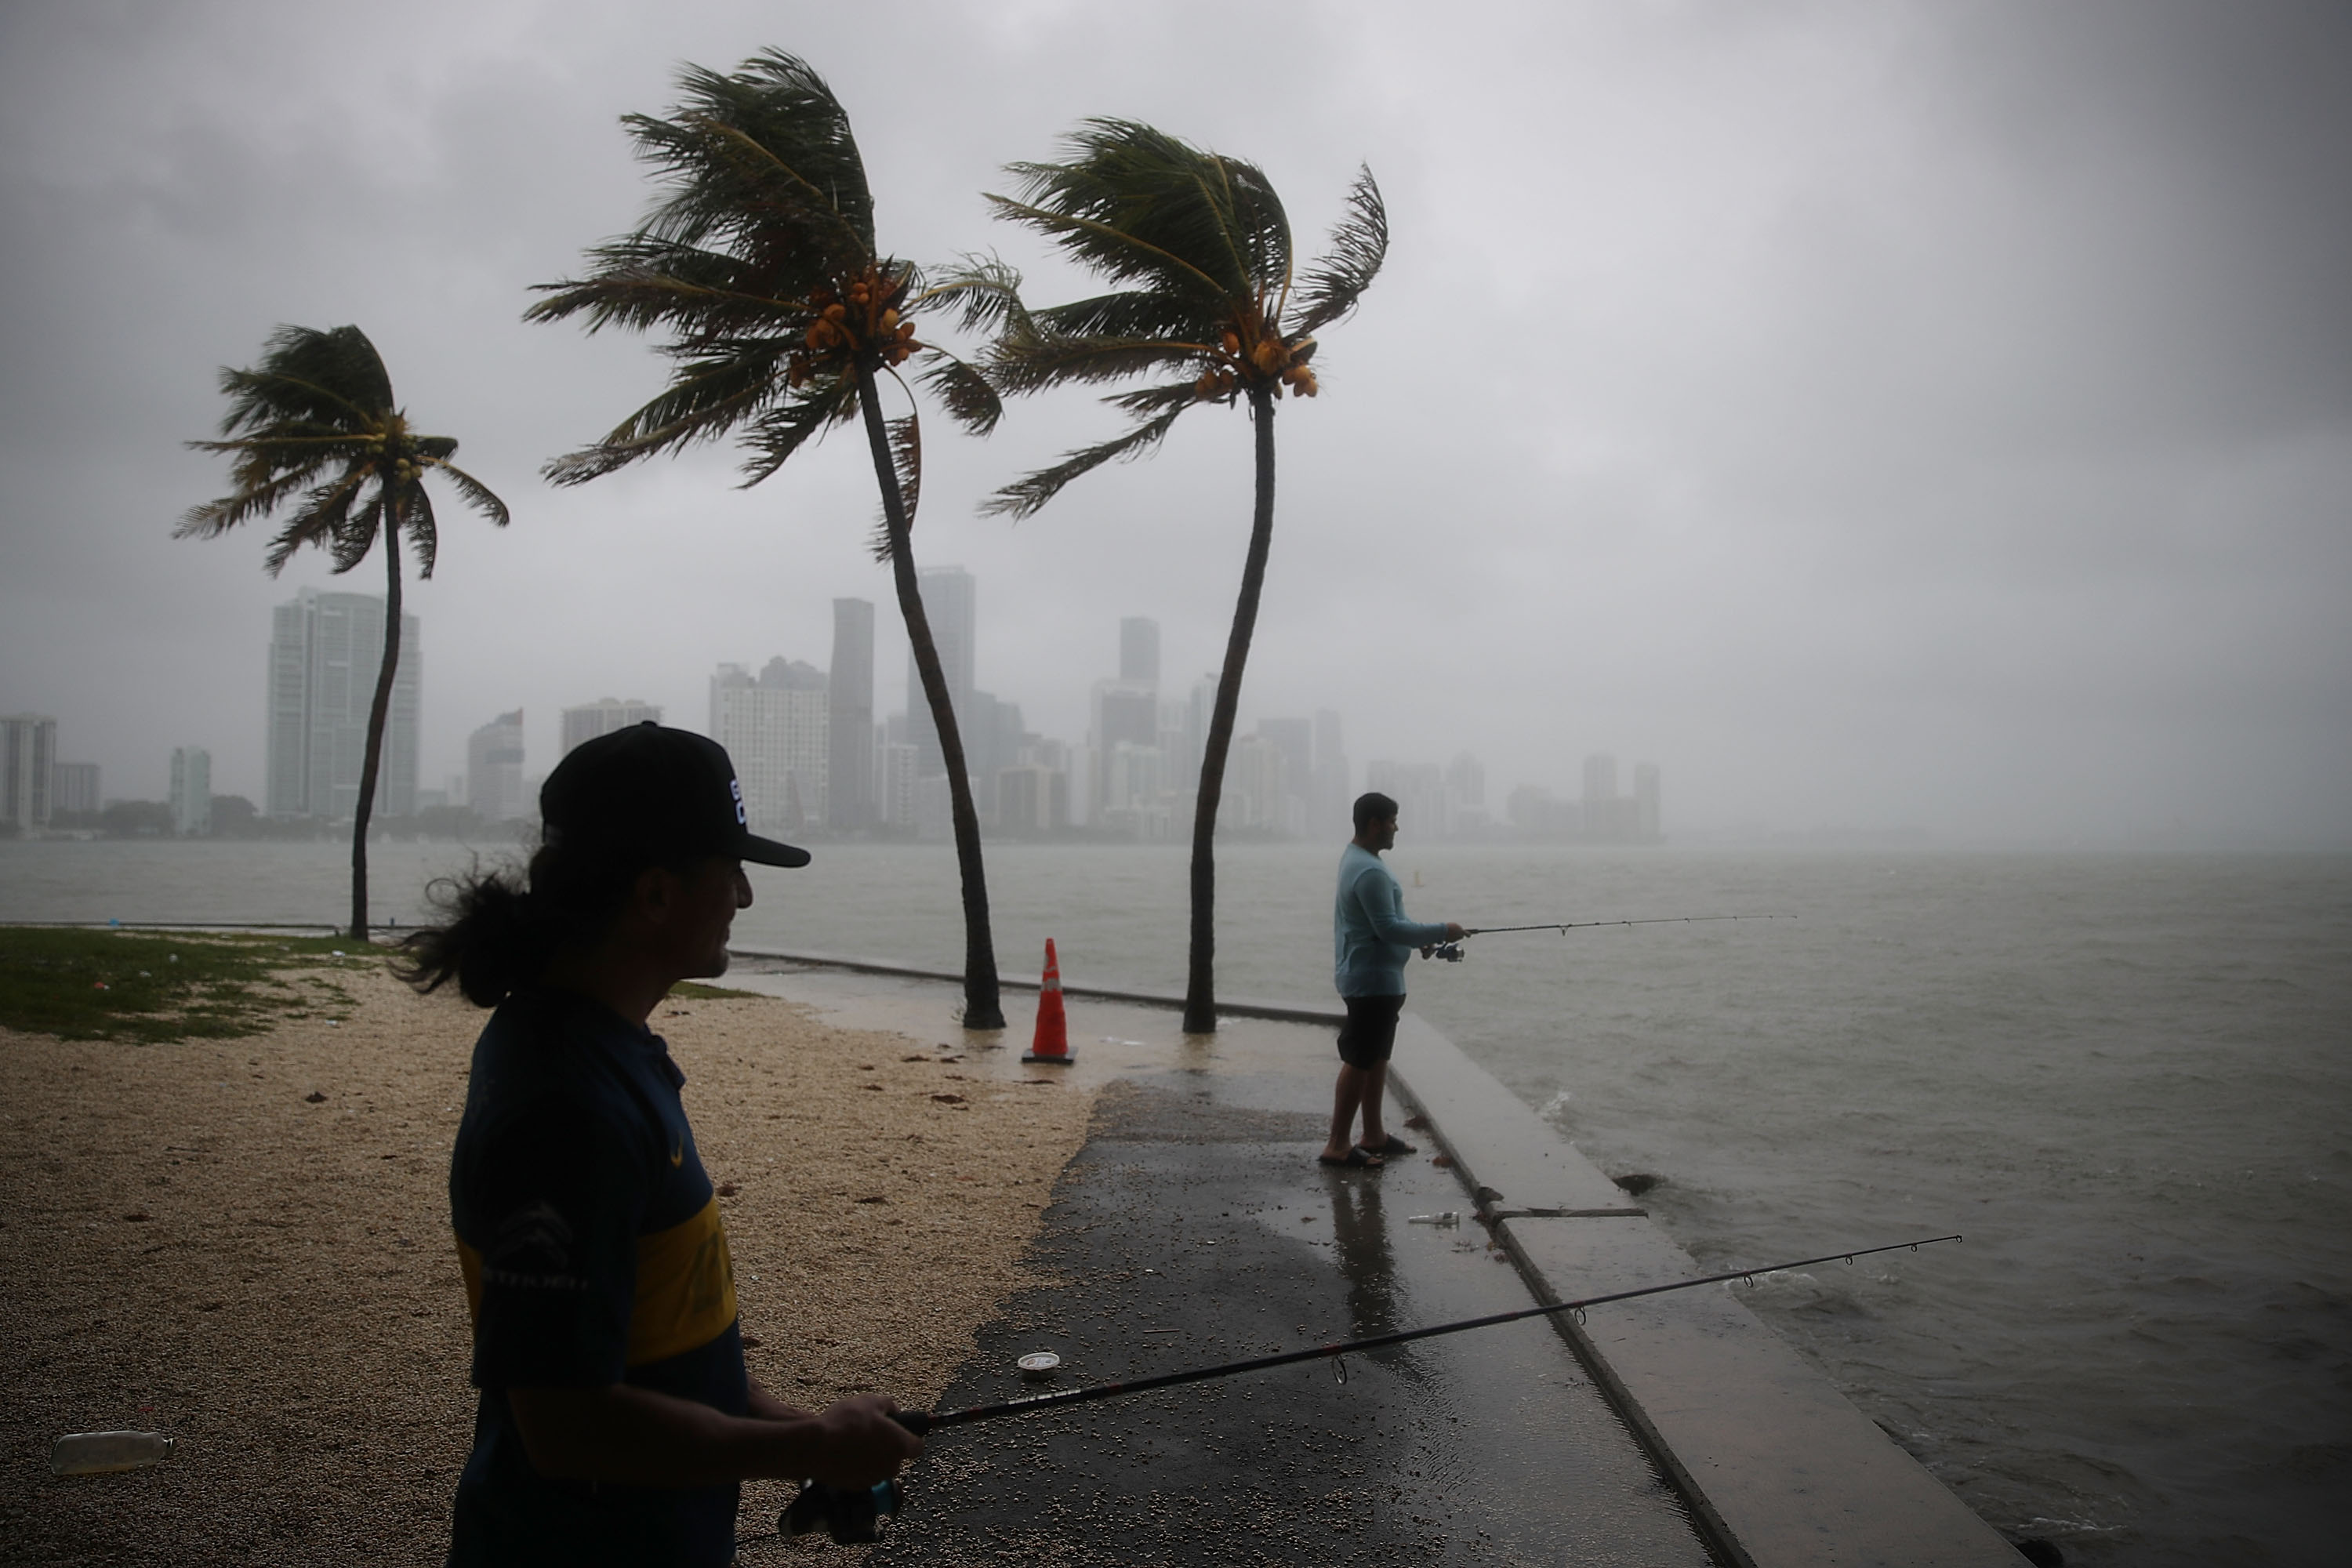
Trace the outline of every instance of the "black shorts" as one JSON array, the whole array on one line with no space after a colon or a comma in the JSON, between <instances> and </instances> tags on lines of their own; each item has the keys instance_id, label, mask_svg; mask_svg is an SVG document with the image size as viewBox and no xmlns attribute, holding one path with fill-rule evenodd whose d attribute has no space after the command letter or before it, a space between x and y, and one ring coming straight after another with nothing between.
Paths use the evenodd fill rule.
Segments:
<instances>
[{"instance_id":1,"label":"black shorts","mask_svg":"<svg viewBox=\"0 0 2352 1568\"><path fill-rule=\"evenodd\" d=\"M1338 1050L1342 1060L1349 1066L1366 1069L1389 1062L1405 995L1343 996L1348 1016L1338 1037Z\"/></svg>"}]
</instances>

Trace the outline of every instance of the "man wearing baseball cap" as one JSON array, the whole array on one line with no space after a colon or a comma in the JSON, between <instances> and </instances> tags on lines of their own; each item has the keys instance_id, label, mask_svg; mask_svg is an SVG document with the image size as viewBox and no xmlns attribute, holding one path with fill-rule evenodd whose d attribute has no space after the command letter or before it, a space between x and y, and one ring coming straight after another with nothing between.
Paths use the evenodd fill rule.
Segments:
<instances>
[{"instance_id":1,"label":"man wearing baseball cap","mask_svg":"<svg viewBox=\"0 0 2352 1568\"><path fill-rule=\"evenodd\" d=\"M676 982L723 973L732 915L753 898L742 862L804 867L808 851L751 834L734 770L723 748L702 736L646 723L590 740L567 755L541 788L542 841L521 879L496 873L462 879L448 900L451 921L411 938L405 980L427 993L452 979L476 1005L496 1008L478 1043L450 1174L452 1216L474 1325L473 1384L480 1390L473 1448L457 1486L450 1564L724 1564L733 1561L739 1483L748 1478L810 1479L860 1488L891 1477L921 1448L881 1395L857 1395L814 1414L777 1401L747 1374L724 1226L681 1101L684 1077L646 1020Z\"/></svg>"}]
</instances>

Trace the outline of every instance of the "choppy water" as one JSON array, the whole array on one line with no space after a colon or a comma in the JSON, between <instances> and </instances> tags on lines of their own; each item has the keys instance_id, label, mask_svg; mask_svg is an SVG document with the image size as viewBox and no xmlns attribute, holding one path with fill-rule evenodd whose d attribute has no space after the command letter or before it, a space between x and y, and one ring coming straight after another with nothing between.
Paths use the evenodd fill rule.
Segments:
<instances>
[{"instance_id":1,"label":"choppy water","mask_svg":"<svg viewBox=\"0 0 2352 1568\"><path fill-rule=\"evenodd\" d=\"M1464 965L1414 964L1412 1003L1612 1171L1661 1173L1650 1207L1703 1262L1736 1266L1957 1228L1967 1245L1766 1282L1748 1299L1995 1526L2059 1540L2072 1561L2095 1564L2340 1563L2352 1557L2352 858L1904 855L1414 847L1391 853L1415 917L1475 923L1769 910L1795 921L1479 938ZM0 844L0 918L331 920L342 902L343 850L333 845ZM1069 980L1176 991L1183 977L1183 851L998 846L989 854L999 952L1008 972L1029 972L1051 934ZM952 857L943 848L840 847L803 872L759 872L740 942L955 966L961 955ZM1327 998L1331 847L1229 849L1221 873L1221 989L1230 995ZM387 846L373 857L380 910L413 922L425 876L463 861L448 846Z\"/></svg>"}]
</instances>

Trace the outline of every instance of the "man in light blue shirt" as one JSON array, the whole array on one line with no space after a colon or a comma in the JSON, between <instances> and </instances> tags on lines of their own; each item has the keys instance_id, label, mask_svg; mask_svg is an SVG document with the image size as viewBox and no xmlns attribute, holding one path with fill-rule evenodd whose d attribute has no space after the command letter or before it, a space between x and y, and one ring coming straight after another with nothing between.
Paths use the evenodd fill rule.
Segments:
<instances>
[{"instance_id":1,"label":"man in light blue shirt","mask_svg":"<svg viewBox=\"0 0 2352 1568\"><path fill-rule=\"evenodd\" d=\"M1328 1166L1377 1169L1385 1156L1412 1154L1416 1148L1385 1131L1381 1118L1388 1064L1405 994L1403 970L1413 950L1465 936L1460 924L1412 922L1402 912L1401 888L1379 855L1393 846L1398 827L1398 802L1374 791L1358 797L1352 809L1355 833L1340 861L1335 906L1335 982L1349 1013L1337 1042L1341 1059L1329 1137L1318 1163ZM1360 1110L1364 1131L1360 1142L1350 1137Z\"/></svg>"}]
</instances>

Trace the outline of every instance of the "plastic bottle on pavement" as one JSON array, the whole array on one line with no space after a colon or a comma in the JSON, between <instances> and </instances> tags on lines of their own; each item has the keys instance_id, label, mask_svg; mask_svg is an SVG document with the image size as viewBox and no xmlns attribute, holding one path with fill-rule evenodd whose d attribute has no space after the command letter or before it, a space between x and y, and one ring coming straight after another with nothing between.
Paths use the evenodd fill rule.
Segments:
<instances>
[{"instance_id":1,"label":"plastic bottle on pavement","mask_svg":"<svg viewBox=\"0 0 2352 1568\"><path fill-rule=\"evenodd\" d=\"M159 1433L123 1430L73 1434L59 1437L53 1445L50 1458L53 1473L62 1476L106 1473L131 1470L158 1463L173 1451L175 1440Z\"/></svg>"},{"instance_id":2,"label":"plastic bottle on pavement","mask_svg":"<svg viewBox=\"0 0 2352 1568\"><path fill-rule=\"evenodd\" d=\"M1449 1211L1435 1214L1409 1216L1408 1223L1450 1228L1458 1226L1460 1218L1458 1211Z\"/></svg>"}]
</instances>

